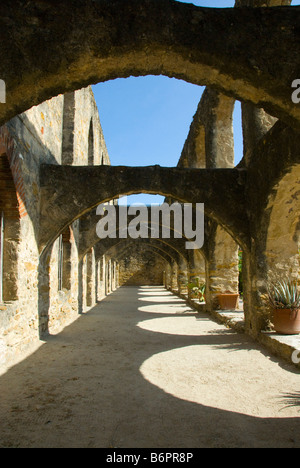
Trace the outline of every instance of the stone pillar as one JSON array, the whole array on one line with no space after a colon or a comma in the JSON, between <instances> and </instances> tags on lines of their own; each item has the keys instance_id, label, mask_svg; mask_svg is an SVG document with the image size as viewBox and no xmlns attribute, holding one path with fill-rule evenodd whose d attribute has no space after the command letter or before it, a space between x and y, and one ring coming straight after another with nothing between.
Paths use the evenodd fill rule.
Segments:
<instances>
[{"instance_id":1,"label":"stone pillar","mask_svg":"<svg viewBox=\"0 0 300 468\"><path fill-rule=\"evenodd\" d=\"M94 289L93 284L94 286L93 262L93 252L92 250L87 254L86 269L86 306L89 307L93 306L94 302L94 295L93 293Z\"/></svg>"},{"instance_id":2,"label":"stone pillar","mask_svg":"<svg viewBox=\"0 0 300 468\"><path fill-rule=\"evenodd\" d=\"M205 262L204 258L200 252L192 249L189 253L189 260L188 277L188 281L189 285L195 284L200 286L201 284L206 283L205 266ZM188 295L190 299L193 298L193 293L191 289L192 288L188 288Z\"/></svg>"},{"instance_id":3,"label":"stone pillar","mask_svg":"<svg viewBox=\"0 0 300 468\"><path fill-rule=\"evenodd\" d=\"M187 288L188 282L188 270L186 262L185 263L182 259L179 264L178 273L178 285L179 293L183 295L188 295L188 286Z\"/></svg>"},{"instance_id":4,"label":"stone pillar","mask_svg":"<svg viewBox=\"0 0 300 468\"><path fill-rule=\"evenodd\" d=\"M62 268L62 288L67 290L68 292L71 288L71 272L72 268L71 259L71 252L72 246L70 236L70 229L68 228L62 235L62 251L63 249L62 256L63 261Z\"/></svg>"},{"instance_id":5,"label":"stone pillar","mask_svg":"<svg viewBox=\"0 0 300 468\"><path fill-rule=\"evenodd\" d=\"M174 261L172 261L171 270L171 289L174 291L178 291L178 267L176 262Z\"/></svg>"},{"instance_id":6,"label":"stone pillar","mask_svg":"<svg viewBox=\"0 0 300 468\"><path fill-rule=\"evenodd\" d=\"M116 277L115 283L116 285L116 289L118 289L120 285L119 280L119 264L120 263L116 262L116 267L115 271Z\"/></svg>"},{"instance_id":7,"label":"stone pillar","mask_svg":"<svg viewBox=\"0 0 300 468\"><path fill-rule=\"evenodd\" d=\"M112 280L112 291L115 291L116 289L116 262L113 260L111 264L111 270L112 272L111 276Z\"/></svg>"},{"instance_id":8,"label":"stone pillar","mask_svg":"<svg viewBox=\"0 0 300 468\"><path fill-rule=\"evenodd\" d=\"M232 238L224 229L217 225L215 225L215 230L212 230L206 248L206 255L207 259L206 266L206 296L207 310L211 311L216 309L218 306L218 294L228 292L238 294L239 280L239 271L238 246Z\"/></svg>"},{"instance_id":9,"label":"stone pillar","mask_svg":"<svg viewBox=\"0 0 300 468\"><path fill-rule=\"evenodd\" d=\"M83 313L84 306L83 301L83 279L84 281L83 272L83 259L81 259L78 263L78 313L81 314Z\"/></svg>"},{"instance_id":10,"label":"stone pillar","mask_svg":"<svg viewBox=\"0 0 300 468\"><path fill-rule=\"evenodd\" d=\"M242 102L242 125L243 131L244 155L247 165L249 164L249 160L251 153L260 139L264 136L277 121L278 119L270 115L260 108L255 107L254 104ZM235 7L266 7L287 6L291 4L291 0L236 0Z\"/></svg>"},{"instance_id":11,"label":"stone pillar","mask_svg":"<svg viewBox=\"0 0 300 468\"><path fill-rule=\"evenodd\" d=\"M188 277L189 288L188 289L188 297L191 299L195 298L194 295L194 294L191 288L194 283L195 286L200 284L200 280L199 275L197 268L192 264L189 268Z\"/></svg>"},{"instance_id":12,"label":"stone pillar","mask_svg":"<svg viewBox=\"0 0 300 468\"><path fill-rule=\"evenodd\" d=\"M168 262L166 265L165 278L165 285L166 289L170 290L171 288L171 266Z\"/></svg>"},{"instance_id":13,"label":"stone pillar","mask_svg":"<svg viewBox=\"0 0 300 468\"><path fill-rule=\"evenodd\" d=\"M104 297L105 297L106 293L106 260L105 255L104 255L101 260L101 296Z\"/></svg>"},{"instance_id":14,"label":"stone pillar","mask_svg":"<svg viewBox=\"0 0 300 468\"><path fill-rule=\"evenodd\" d=\"M49 318L50 296L50 262L53 245L52 244L52 248L41 256L40 258L38 270L38 317L39 337L42 339L45 335L49 334Z\"/></svg>"},{"instance_id":15,"label":"stone pillar","mask_svg":"<svg viewBox=\"0 0 300 468\"><path fill-rule=\"evenodd\" d=\"M99 286L99 262L95 260L95 299L96 303L98 302Z\"/></svg>"},{"instance_id":16,"label":"stone pillar","mask_svg":"<svg viewBox=\"0 0 300 468\"><path fill-rule=\"evenodd\" d=\"M253 250L251 253L245 252L243 256L243 286L244 290L243 294L244 300L245 329L246 333L255 338L257 338L261 332L267 328L269 324L269 313L265 302L263 299L263 295L266 291L266 280L267 276L265 259L261 252L253 246Z\"/></svg>"},{"instance_id":17,"label":"stone pillar","mask_svg":"<svg viewBox=\"0 0 300 468\"><path fill-rule=\"evenodd\" d=\"M20 224L18 220L6 216L4 217L3 240L3 300L9 302L18 300L18 249L20 230Z\"/></svg>"},{"instance_id":18,"label":"stone pillar","mask_svg":"<svg viewBox=\"0 0 300 468\"><path fill-rule=\"evenodd\" d=\"M106 286L105 284L106 295L110 294L111 290L111 260L109 260L106 264Z\"/></svg>"}]
</instances>

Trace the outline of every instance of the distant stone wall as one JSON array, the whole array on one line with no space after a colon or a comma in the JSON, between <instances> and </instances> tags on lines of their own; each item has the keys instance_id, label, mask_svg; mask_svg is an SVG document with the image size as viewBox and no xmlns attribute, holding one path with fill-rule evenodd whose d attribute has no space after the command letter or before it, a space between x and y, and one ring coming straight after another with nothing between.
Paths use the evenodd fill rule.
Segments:
<instances>
[{"instance_id":1,"label":"distant stone wall","mask_svg":"<svg viewBox=\"0 0 300 468\"><path fill-rule=\"evenodd\" d=\"M143 250L142 246L136 246L135 251L130 253L126 257L119 261L119 285L124 286L158 285L162 285L164 280L163 277L163 273L165 269L165 261L159 257L152 254L152 252Z\"/></svg>"}]
</instances>

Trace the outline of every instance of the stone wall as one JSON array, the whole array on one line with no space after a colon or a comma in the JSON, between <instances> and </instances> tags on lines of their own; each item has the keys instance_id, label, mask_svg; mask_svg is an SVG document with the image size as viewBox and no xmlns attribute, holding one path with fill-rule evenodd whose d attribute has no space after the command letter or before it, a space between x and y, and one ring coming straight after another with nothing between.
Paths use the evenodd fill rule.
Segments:
<instances>
[{"instance_id":1,"label":"stone wall","mask_svg":"<svg viewBox=\"0 0 300 468\"><path fill-rule=\"evenodd\" d=\"M79 305L78 253L80 224L77 220L63 234L57 233L57 239L40 258L38 245L40 221L39 170L41 164L61 165L66 147L65 140L73 142L73 165L87 165L91 140L92 142L93 164L109 164L109 159L100 122L98 110L90 87L74 92L73 125L70 125L70 99L60 95L33 108L9 121L0 131L1 161L6 164L0 172L0 189L8 190L7 179L7 171L11 178L11 192L15 191L15 208L3 205L5 230L4 238L3 287L4 294L0 312L1 358L2 363L24 352L27 347L40 338L42 333L47 332L56 333L72 320L78 316ZM60 244L63 249L63 258L60 259ZM68 112L63 107L68 103L69 107ZM91 122L93 137L90 137ZM95 304L95 296L91 300ZM64 121L68 117L68 122Z\"/></svg>"},{"instance_id":2,"label":"stone wall","mask_svg":"<svg viewBox=\"0 0 300 468\"><path fill-rule=\"evenodd\" d=\"M155 255L151 251L147 251L144 247L139 246L134 249L134 252L129 252L124 258L119 261L119 285L124 286L158 285L163 285L163 273L165 269L165 261Z\"/></svg>"},{"instance_id":3,"label":"stone wall","mask_svg":"<svg viewBox=\"0 0 300 468\"><path fill-rule=\"evenodd\" d=\"M290 78L297 67L298 40L295 27L298 9L262 10L251 11L251 7L289 5L289 0L237 0L236 7L248 7L224 10L202 9L177 2L163 2L165 10L156 2L149 0L144 6L137 1L127 35L119 35L119 41L130 39L124 49L110 37L114 20L124 30L124 10L109 5L110 14L102 15L109 2L101 2L94 11L109 21L105 45L101 50L102 36L88 35L94 19L87 11L86 29L80 28L86 40L70 46L70 54L60 67L52 66L59 75L48 77L48 66L38 68L39 86L33 78L30 49L23 67L30 69L23 93L12 78L9 105L3 107L2 119L46 98L54 94L53 79L59 89L67 92L30 109L7 123L0 130L0 212L4 214L3 291L0 307L1 363L17 353L21 354L33 341L59 331L67 324L115 289L119 285L150 285L163 284L174 291L187 294L187 282L206 280L206 312L217 307L216 299L219 292L238 292L238 246L243 247L245 330L256 338L266 326L267 311L262 299L268 279L275 273L297 277L299 270L300 215L299 210L299 109L291 101ZM208 83L190 128L177 168L110 168L109 159L96 104L90 86L74 92L75 84L94 81L97 72L99 80L133 73L139 75L163 72L196 84ZM175 239L142 245L138 240L130 247L115 244L115 250L101 239L100 255L95 238L94 211L97 202L140 191L168 195L168 199L191 203L206 202L205 244L201 252L190 253ZM235 99L242 99L244 158L235 170L232 119ZM17 40L3 49L6 53L0 64L4 72ZM4 77L22 75L13 72L15 64L13 59ZM37 28L36 35L42 45L45 34ZM88 60L77 63L78 49ZM58 36L47 47L59 47ZM72 28L81 19L74 14ZM40 12L46 24L48 15L46 11ZM146 12L153 15L150 28ZM141 51L134 50L142 37ZM64 21L64 15L56 16L54 21ZM273 32L277 42L276 49L271 39ZM172 31L172 53L168 31ZM2 15L4 28L8 18ZM224 42L222 32L229 31ZM78 35L69 34L73 42ZM2 34L5 42L10 35Z\"/></svg>"}]
</instances>

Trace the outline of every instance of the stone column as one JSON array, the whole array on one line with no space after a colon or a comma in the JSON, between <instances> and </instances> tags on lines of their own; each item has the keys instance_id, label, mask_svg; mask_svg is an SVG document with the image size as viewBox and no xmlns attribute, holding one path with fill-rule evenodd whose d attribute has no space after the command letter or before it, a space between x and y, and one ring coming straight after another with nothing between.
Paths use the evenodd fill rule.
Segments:
<instances>
[{"instance_id":1,"label":"stone column","mask_svg":"<svg viewBox=\"0 0 300 468\"><path fill-rule=\"evenodd\" d=\"M101 260L101 296L104 297L105 297L106 293L106 258L104 254Z\"/></svg>"},{"instance_id":2,"label":"stone column","mask_svg":"<svg viewBox=\"0 0 300 468\"><path fill-rule=\"evenodd\" d=\"M83 278L83 259L81 259L78 263L78 313L81 314L83 313Z\"/></svg>"},{"instance_id":3,"label":"stone column","mask_svg":"<svg viewBox=\"0 0 300 468\"><path fill-rule=\"evenodd\" d=\"M166 289L170 290L171 288L171 266L168 262L166 265L165 278L165 285Z\"/></svg>"},{"instance_id":4,"label":"stone column","mask_svg":"<svg viewBox=\"0 0 300 468\"><path fill-rule=\"evenodd\" d=\"M239 280L239 271L238 266L239 262L238 255L238 246L229 234L222 228L215 224L211 230L206 246L206 256L207 260L206 265L206 298L207 310L210 311L214 310L219 306L218 296L219 294L228 292L238 294Z\"/></svg>"},{"instance_id":5,"label":"stone column","mask_svg":"<svg viewBox=\"0 0 300 468\"><path fill-rule=\"evenodd\" d=\"M205 267L205 262L203 257L198 251L192 250L189 253L189 259L188 278L188 282L191 286L191 284L199 285L206 282ZM189 298L193 298L192 290L188 287L188 294Z\"/></svg>"},{"instance_id":6,"label":"stone column","mask_svg":"<svg viewBox=\"0 0 300 468\"><path fill-rule=\"evenodd\" d=\"M260 108L255 107L254 104L242 102L242 123L243 131L244 155L247 165L249 164L249 160L251 153L260 139L264 136L277 121L278 119L270 115ZM235 7L266 7L287 6L291 4L291 0L236 0Z\"/></svg>"},{"instance_id":7,"label":"stone column","mask_svg":"<svg viewBox=\"0 0 300 468\"><path fill-rule=\"evenodd\" d=\"M92 250L87 254L86 269L86 303L87 307L91 307L94 303L93 290L94 290L93 286L94 284L93 263L93 254Z\"/></svg>"},{"instance_id":8,"label":"stone column","mask_svg":"<svg viewBox=\"0 0 300 468\"><path fill-rule=\"evenodd\" d=\"M53 245L52 244L52 248L47 252L43 254L40 258L38 269L38 315L39 337L42 339L45 335L49 334L49 318L50 296L50 262Z\"/></svg>"},{"instance_id":9,"label":"stone column","mask_svg":"<svg viewBox=\"0 0 300 468\"><path fill-rule=\"evenodd\" d=\"M176 262L174 261L173 260L171 267L171 289L174 291L178 291L178 267Z\"/></svg>"},{"instance_id":10,"label":"stone column","mask_svg":"<svg viewBox=\"0 0 300 468\"><path fill-rule=\"evenodd\" d=\"M183 295L188 295L188 286L187 288L188 280L188 272L187 263L182 260L181 260L179 264L178 273L178 285L179 293Z\"/></svg>"}]
</instances>

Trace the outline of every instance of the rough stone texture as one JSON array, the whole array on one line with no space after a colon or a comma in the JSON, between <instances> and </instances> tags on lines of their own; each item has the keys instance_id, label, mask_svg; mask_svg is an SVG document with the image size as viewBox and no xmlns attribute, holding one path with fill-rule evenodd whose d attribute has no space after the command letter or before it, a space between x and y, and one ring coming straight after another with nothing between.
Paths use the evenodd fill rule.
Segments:
<instances>
[{"instance_id":1,"label":"rough stone texture","mask_svg":"<svg viewBox=\"0 0 300 468\"><path fill-rule=\"evenodd\" d=\"M6 82L8 97L6 106L1 107L1 123L54 96L105 80L133 75L161 74L182 79L200 85L214 86L221 92L252 103L271 114L299 127L300 109L291 102L291 83L299 66L299 38L297 27L299 21L300 9L296 7L279 9L257 8L207 9L169 0L115 0L81 1L69 0L60 5L59 11L52 3L17 0L5 0L0 7L2 53L0 63L0 76Z\"/></svg>"},{"instance_id":2,"label":"rough stone texture","mask_svg":"<svg viewBox=\"0 0 300 468\"><path fill-rule=\"evenodd\" d=\"M236 0L235 6L238 7L265 7L284 6L288 6L291 4L291 0Z\"/></svg>"},{"instance_id":3,"label":"rough stone texture","mask_svg":"<svg viewBox=\"0 0 300 468\"><path fill-rule=\"evenodd\" d=\"M212 89L206 88L201 99L196 113L191 124L190 131L184 146L178 166L183 167L208 168L232 168L234 164L233 115L234 99L227 97Z\"/></svg>"},{"instance_id":4,"label":"rough stone texture","mask_svg":"<svg viewBox=\"0 0 300 468\"><path fill-rule=\"evenodd\" d=\"M240 244L247 243L248 231L244 193L246 174L243 169L193 169L163 168L159 166L147 167L110 167L106 166L93 168L85 167L66 167L50 165L43 165L40 172L41 190L41 214L42 220L40 232L40 251L50 244L65 227L100 203L108 201L120 195L143 193L161 194L183 202L194 203L205 203L206 214L213 218L240 239ZM110 180L109 186L106 180Z\"/></svg>"},{"instance_id":5,"label":"rough stone texture","mask_svg":"<svg viewBox=\"0 0 300 468\"><path fill-rule=\"evenodd\" d=\"M291 102L291 81L298 77L300 41L298 31L300 8L248 8L253 7L277 6L279 2L236 2L239 8L222 10L206 9L167 0L127 0L67 1L60 4L59 15L51 2L18 1L5 1L0 5L1 41L0 77L7 82L8 102L0 108L3 126L0 131L0 191L6 195L0 202L6 218L4 264L4 302L0 316L1 346L7 357L15 351L22 352L31 341L49 332L56 333L79 313L83 313L116 288L126 273L118 264L132 251L131 263L137 268L136 243L95 239L95 206L125 194L140 193L159 193L171 200L194 203L204 202L206 208L205 245L201 252L186 253L182 240L140 242L138 249L159 260L161 279L168 288L187 295L186 282L205 278L207 289L206 311L214 311L216 292L237 289L237 244L243 247L245 331L258 339L268 324L268 312L262 300L268 277L277 272L286 272L296 277L299 267L299 135L300 107ZM177 168L98 167L109 162L98 113L90 88L78 89L92 82L132 75L161 74L208 86L200 102ZM233 168L232 112L235 98L242 100L245 157L238 168ZM153 281L158 270L153 263L142 281ZM7 122L12 117L30 107L28 111ZM41 104L44 99L57 96Z\"/></svg>"},{"instance_id":6,"label":"rough stone texture","mask_svg":"<svg viewBox=\"0 0 300 468\"><path fill-rule=\"evenodd\" d=\"M63 282L60 288L58 283L59 273L59 240L57 239L44 257L40 258L37 248L37 241L40 227L39 164L61 164L64 138L71 131L74 141L74 164L87 164L89 123L94 122L94 139L95 164L109 161L98 114L91 88L74 92L76 106L73 117L78 138L74 139L73 129L63 127L65 96L59 96L36 107L10 121L0 131L1 155L0 187L6 194L1 203L1 209L4 213L4 225L3 294L4 304L1 309L0 326L5 359L9 360L12 356L22 352L44 332L56 333L78 315L78 265L79 225L77 221L62 233L63 245L63 256L62 260ZM82 109L83 104L85 109L84 116ZM96 299L92 296L93 304Z\"/></svg>"},{"instance_id":7,"label":"rough stone texture","mask_svg":"<svg viewBox=\"0 0 300 468\"><path fill-rule=\"evenodd\" d=\"M163 284L163 272L165 268L165 261L155 255L154 256L152 251L148 251L142 246L134 246L133 251L127 251L119 261L119 282L120 286L161 285Z\"/></svg>"}]
</instances>

